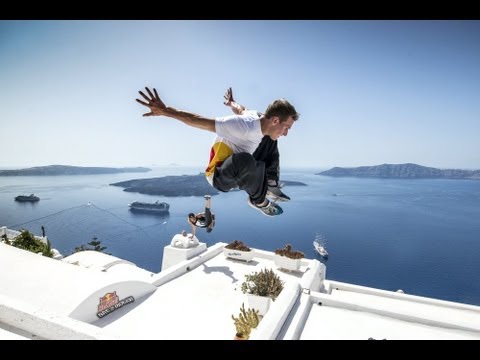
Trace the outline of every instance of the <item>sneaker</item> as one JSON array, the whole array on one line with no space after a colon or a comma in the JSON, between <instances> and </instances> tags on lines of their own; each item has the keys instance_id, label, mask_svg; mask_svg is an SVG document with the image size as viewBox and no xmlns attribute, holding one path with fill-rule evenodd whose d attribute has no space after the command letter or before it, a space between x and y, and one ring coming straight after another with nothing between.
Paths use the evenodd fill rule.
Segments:
<instances>
[{"instance_id":1,"label":"sneaker","mask_svg":"<svg viewBox=\"0 0 480 360\"><path fill-rule=\"evenodd\" d=\"M251 202L250 198L248 198L248 204L253 208L257 210L262 212L264 215L269 216L273 216L282 214L283 212L282 208L273 202L267 200L268 202L265 206L261 207L258 206Z\"/></svg>"},{"instance_id":2,"label":"sneaker","mask_svg":"<svg viewBox=\"0 0 480 360\"><path fill-rule=\"evenodd\" d=\"M207 200L211 199L211 196L209 195L204 195L204 198Z\"/></svg>"},{"instance_id":3,"label":"sneaker","mask_svg":"<svg viewBox=\"0 0 480 360\"><path fill-rule=\"evenodd\" d=\"M290 199L290 197L283 193L281 190L280 186L268 186L267 193L267 195L271 200L276 201L283 201L283 202L291 200Z\"/></svg>"}]
</instances>

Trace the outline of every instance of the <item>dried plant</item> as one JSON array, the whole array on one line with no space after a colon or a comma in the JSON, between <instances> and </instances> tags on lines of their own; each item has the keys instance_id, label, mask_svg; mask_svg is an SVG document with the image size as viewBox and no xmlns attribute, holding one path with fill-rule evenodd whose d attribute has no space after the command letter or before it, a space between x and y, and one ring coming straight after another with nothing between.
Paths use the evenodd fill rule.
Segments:
<instances>
[{"instance_id":1,"label":"dried plant","mask_svg":"<svg viewBox=\"0 0 480 360\"><path fill-rule=\"evenodd\" d=\"M243 302L240 311L238 318L232 315L236 329L237 336L247 339L249 338L252 329L257 327L259 323L259 317L258 310L256 310L249 308L245 310Z\"/></svg>"},{"instance_id":2,"label":"dried plant","mask_svg":"<svg viewBox=\"0 0 480 360\"><path fill-rule=\"evenodd\" d=\"M300 251L294 251L292 250L292 246L289 244L287 244L283 247L285 248L277 249L275 250L275 254L282 256L284 256L291 259L299 259L304 258L304 253Z\"/></svg>"},{"instance_id":3,"label":"dried plant","mask_svg":"<svg viewBox=\"0 0 480 360\"><path fill-rule=\"evenodd\" d=\"M234 241L228 244L228 245L224 247L231 250L247 251L251 251L251 249L241 241L239 240L234 240Z\"/></svg>"},{"instance_id":4,"label":"dried plant","mask_svg":"<svg viewBox=\"0 0 480 360\"><path fill-rule=\"evenodd\" d=\"M245 275L245 281L242 283L241 288L242 292L254 295L263 296L271 297L274 301L283 289L284 282L280 278L272 269L265 268L259 272L254 272L253 274Z\"/></svg>"}]
</instances>

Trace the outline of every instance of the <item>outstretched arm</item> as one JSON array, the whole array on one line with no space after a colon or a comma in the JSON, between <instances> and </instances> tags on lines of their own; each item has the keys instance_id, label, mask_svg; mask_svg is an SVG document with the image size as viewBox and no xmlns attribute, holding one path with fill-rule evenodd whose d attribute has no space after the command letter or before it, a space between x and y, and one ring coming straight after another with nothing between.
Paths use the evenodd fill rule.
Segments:
<instances>
[{"instance_id":1,"label":"outstretched arm","mask_svg":"<svg viewBox=\"0 0 480 360\"><path fill-rule=\"evenodd\" d=\"M194 237L196 232L196 228L195 224L193 224L188 218L187 221L191 226L192 230L191 231L191 238L193 238Z\"/></svg>"},{"instance_id":2,"label":"outstretched arm","mask_svg":"<svg viewBox=\"0 0 480 360\"><path fill-rule=\"evenodd\" d=\"M154 95L147 86L146 89L148 96L141 91L139 93L145 101L136 98L137 102L149 108L150 112L143 114L143 116L164 116L176 119L190 126L208 131L215 132L215 120L213 119L206 118L197 114L179 110L171 107L167 107L159 97L155 88L153 88Z\"/></svg>"},{"instance_id":3,"label":"outstretched arm","mask_svg":"<svg viewBox=\"0 0 480 360\"><path fill-rule=\"evenodd\" d=\"M232 88L230 88L232 87L228 88L224 95L224 99L225 99L224 103L225 105L230 107L234 113L238 115L242 115L245 113L246 109L245 107L239 104L234 100Z\"/></svg>"}]
</instances>

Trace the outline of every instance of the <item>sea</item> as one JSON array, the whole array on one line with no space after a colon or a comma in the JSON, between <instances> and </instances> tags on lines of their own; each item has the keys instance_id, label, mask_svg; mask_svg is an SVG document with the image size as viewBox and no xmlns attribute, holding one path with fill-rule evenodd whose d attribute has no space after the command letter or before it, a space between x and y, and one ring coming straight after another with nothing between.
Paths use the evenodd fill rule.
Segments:
<instances>
[{"instance_id":1,"label":"sea","mask_svg":"<svg viewBox=\"0 0 480 360\"><path fill-rule=\"evenodd\" d=\"M296 250L304 251L306 257L316 259L326 264L327 279L393 291L402 289L404 293L476 305L480 305L480 182L476 180L339 178L316 175L321 169L309 168L281 168L281 180L301 181L308 186L284 186L283 191L292 198L290 202L280 204L285 212L281 216L267 217L248 206L246 193L242 191L223 193L212 197L211 208L216 218L215 229L210 233L198 228L197 237L208 246L220 242L242 241L251 247L274 251L288 243ZM165 197L126 192L120 187L109 185L119 181L175 175L195 175L202 172L202 168L171 166L154 169L147 173L132 173L72 176L30 176L0 177L0 225L19 230L26 229L37 235L41 235L43 226L52 246L65 255L71 254L75 248L97 238L110 254L131 261L140 267L153 272L160 272L164 246L168 245L174 235L190 228L187 222L187 213L204 211L205 200L201 197ZM134 201L154 202L158 200L170 203L169 215L148 214L131 212L128 204ZM323 237L330 256L326 260L315 252L312 241ZM32 193L41 198L38 203L21 203L14 201L16 195Z\"/></svg>"}]
</instances>

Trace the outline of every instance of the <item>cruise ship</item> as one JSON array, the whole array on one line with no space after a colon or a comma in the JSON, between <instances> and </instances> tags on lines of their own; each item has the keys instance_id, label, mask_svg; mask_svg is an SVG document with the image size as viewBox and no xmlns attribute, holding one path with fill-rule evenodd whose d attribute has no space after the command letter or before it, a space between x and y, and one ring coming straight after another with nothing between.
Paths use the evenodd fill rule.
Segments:
<instances>
[{"instance_id":1,"label":"cruise ship","mask_svg":"<svg viewBox=\"0 0 480 360\"><path fill-rule=\"evenodd\" d=\"M249 301L240 289L246 275L268 268L274 271L284 283L283 289L251 332L250 340L358 339L363 340L431 339L480 339L480 306L465 304L406 294L401 291L390 291L327 279L325 265L316 259L302 259L298 271L288 271L278 266L273 252L252 248L253 259L248 262L231 259L223 251L226 243L220 242L209 246L186 233L176 234L164 249L161 272L155 273L138 267L132 262L99 252L81 251L61 259L47 258L6 244L1 240L13 236L13 230L1 226L0 231L0 339L234 339L236 331L232 316L237 316L243 304L248 307Z\"/></svg>"},{"instance_id":2,"label":"cruise ship","mask_svg":"<svg viewBox=\"0 0 480 360\"><path fill-rule=\"evenodd\" d=\"M36 202L40 200L40 198L39 197L34 195L35 194L31 194L29 195L19 195L15 197L15 200L19 202Z\"/></svg>"},{"instance_id":3,"label":"cruise ship","mask_svg":"<svg viewBox=\"0 0 480 360\"><path fill-rule=\"evenodd\" d=\"M164 214L169 212L169 204L165 202L161 202L157 201L154 203L149 203L136 201L129 204L130 208L131 211L146 212L157 213Z\"/></svg>"}]
</instances>

